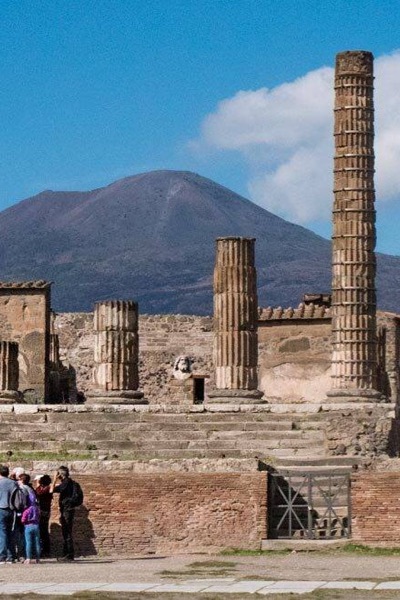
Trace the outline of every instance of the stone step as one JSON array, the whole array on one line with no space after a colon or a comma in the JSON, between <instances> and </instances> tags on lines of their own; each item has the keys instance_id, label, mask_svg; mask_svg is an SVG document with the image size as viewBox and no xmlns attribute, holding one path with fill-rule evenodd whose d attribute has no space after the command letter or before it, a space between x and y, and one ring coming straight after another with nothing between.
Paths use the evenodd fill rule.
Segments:
<instances>
[{"instance_id":1,"label":"stone step","mask_svg":"<svg viewBox=\"0 0 400 600\"><path fill-rule=\"evenodd\" d=\"M304 458L299 459L297 456L289 457L283 457L278 461L277 466L279 468L318 468L322 467L345 468L351 468L362 462L362 458L351 456L335 456L331 457L316 455L310 454L306 461Z\"/></svg>"},{"instance_id":2,"label":"stone step","mask_svg":"<svg viewBox=\"0 0 400 600\"><path fill-rule=\"evenodd\" d=\"M237 430L233 431L227 430L202 430L180 429L176 431L170 429L145 431L124 429L102 428L84 429L68 427L67 429L56 430L49 428L43 431L22 429L11 431L6 434L0 435L2 441L11 443L40 440L45 441L56 441L63 442L61 440L82 442L83 440L95 442L97 440L106 441L121 440L133 442L142 439L156 443L165 440L235 440L240 441L255 440L262 442L286 440L284 441L324 441L325 437L323 433L318 431L306 432L299 430L279 432L273 431L261 431L253 432Z\"/></svg>"}]
</instances>

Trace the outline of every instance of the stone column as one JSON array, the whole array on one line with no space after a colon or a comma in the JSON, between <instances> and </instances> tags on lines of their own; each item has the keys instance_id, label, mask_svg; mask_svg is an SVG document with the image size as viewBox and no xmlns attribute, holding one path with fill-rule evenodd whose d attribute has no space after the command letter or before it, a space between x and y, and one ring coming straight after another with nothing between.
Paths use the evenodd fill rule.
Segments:
<instances>
[{"instance_id":1,"label":"stone column","mask_svg":"<svg viewBox=\"0 0 400 600\"><path fill-rule=\"evenodd\" d=\"M370 52L352 51L339 53L336 58L335 85L335 123L334 127L335 147L334 172L333 245L332 317L333 352L332 359L332 389L327 395L350 400L380 398L380 393L376 391L377 383L377 346L375 277L376 263L374 250L376 237L375 228L374 153L373 58Z\"/></svg>"},{"instance_id":2,"label":"stone column","mask_svg":"<svg viewBox=\"0 0 400 600\"><path fill-rule=\"evenodd\" d=\"M19 380L18 349L18 342L0 341L0 403L10 403L19 402L21 397L18 392Z\"/></svg>"},{"instance_id":3,"label":"stone column","mask_svg":"<svg viewBox=\"0 0 400 600\"><path fill-rule=\"evenodd\" d=\"M111 300L96 303L94 313L95 346L94 357L95 363L94 374L95 390L88 394L89 402L98 402L136 404L148 403L143 398L143 393L138 390L139 381L138 372L138 304L132 301Z\"/></svg>"},{"instance_id":4,"label":"stone column","mask_svg":"<svg viewBox=\"0 0 400 600\"><path fill-rule=\"evenodd\" d=\"M258 383L257 371L258 363L258 335L257 330L258 310L256 272L254 264L254 238L225 237L216 239L216 260L214 274L214 362L216 373L216 390L208 394L208 401L215 402L246 403L258 403L263 394L257 389Z\"/></svg>"}]
</instances>

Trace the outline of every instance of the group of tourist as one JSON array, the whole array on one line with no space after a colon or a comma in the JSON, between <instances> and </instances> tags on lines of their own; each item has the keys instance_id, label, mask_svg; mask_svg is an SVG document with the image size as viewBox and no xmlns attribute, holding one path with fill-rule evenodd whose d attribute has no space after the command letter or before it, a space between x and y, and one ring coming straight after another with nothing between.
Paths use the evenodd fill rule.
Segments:
<instances>
[{"instance_id":1,"label":"group of tourist","mask_svg":"<svg viewBox=\"0 0 400 600\"><path fill-rule=\"evenodd\" d=\"M52 480L48 474L34 476L32 482L30 475L21 467L14 468L11 473L8 466L0 465L0 564L14 563L20 561L29 564L35 560L38 564L41 558L50 556L50 543L49 524L53 494L59 494L60 521L64 543L63 556L57 560L68 561L74 560L74 550L72 532L75 508L83 502L83 494L79 484L70 478L68 468L64 466L59 467Z\"/></svg>"}]
</instances>

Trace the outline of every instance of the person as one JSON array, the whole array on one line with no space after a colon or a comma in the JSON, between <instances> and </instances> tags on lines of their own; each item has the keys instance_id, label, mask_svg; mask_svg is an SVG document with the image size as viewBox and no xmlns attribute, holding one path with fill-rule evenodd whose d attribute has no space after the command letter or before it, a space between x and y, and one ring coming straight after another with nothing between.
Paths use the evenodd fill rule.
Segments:
<instances>
[{"instance_id":1,"label":"person","mask_svg":"<svg viewBox=\"0 0 400 600\"><path fill-rule=\"evenodd\" d=\"M9 468L4 465L0 465L0 564L4 564L7 562L13 562L13 556L11 539L14 516L13 505L13 497L17 489L17 483L9 478Z\"/></svg>"},{"instance_id":2,"label":"person","mask_svg":"<svg viewBox=\"0 0 400 600\"><path fill-rule=\"evenodd\" d=\"M60 466L54 476L52 484L50 487L50 493L55 493L59 494L60 524L61 524L63 540L63 557L57 560L61 561L74 561L73 524L75 513L75 509L73 505L74 487L74 483L69 474L69 469L65 466Z\"/></svg>"},{"instance_id":3,"label":"person","mask_svg":"<svg viewBox=\"0 0 400 600\"><path fill-rule=\"evenodd\" d=\"M11 471L10 478L11 480L17 481L20 475L25 473L25 469L22 467L16 467Z\"/></svg>"},{"instance_id":4,"label":"person","mask_svg":"<svg viewBox=\"0 0 400 600\"><path fill-rule=\"evenodd\" d=\"M23 511L28 505L30 485L30 475L26 473L23 468L17 468L12 471L12 476L16 478L16 482L22 492L24 501L20 510L16 510L14 514L14 518L11 541L12 545L12 555L14 560L24 561L26 559L25 542L25 536L24 525L21 519Z\"/></svg>"},{"instance_id":5,"label":"person","mask_svg":"<svg viewBox=\"0 0 400 600\"><path fill-rule=\"evenodd\" d=\"M27 507L23 512L21 517L21 521L24 527L25 545L25 554L26 552L25 564L30 564L35 553L36 563L40 562L41 551L40 542L40 531L39 527L40 519L40 510L35 491L29 487Z\"/></svg>"},{"instance_id":6,"label":"person","mask_svg":"<svg viewBox=\"0 0 400 600\"><path fill-rule=\"evenodd\" d=\"M41 545L41 557L48 557L50 554L50 546L49 523L51 511L51 506L53 495L50 491L51 481L51 477L47 474L39 476L35 480L37 483L35 490L39 504L40 510L40 521L39 525Z\"/></svg>"}]
</instances>

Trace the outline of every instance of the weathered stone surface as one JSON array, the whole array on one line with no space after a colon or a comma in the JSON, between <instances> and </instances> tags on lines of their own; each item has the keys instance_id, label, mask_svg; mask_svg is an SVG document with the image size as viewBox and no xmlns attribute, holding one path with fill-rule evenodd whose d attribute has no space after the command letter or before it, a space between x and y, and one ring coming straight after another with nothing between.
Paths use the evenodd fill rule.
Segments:
<instances>
[{"instance_id":1,"label":"weathered stone surface","mask_svg":"<svg viewBox=\"0 0 400 600\"><path fill-rule=\"evenodd\" d=\"M149 401L156 404L167 398L170 403L176 403L180 400L175 394L174 380L171 374L177 355L189 355L193 363L193 372L205 374L211 388L213 387L214 375L212 364L212 318L186 315L140 315L139 320L140 339L139 360L139 371L140 387ZM95 334L93 327L93 313L64 313L56 315L55 330L60 338L60 358L70 370L70 378L75 387L86 396L94 387L93 377Z\"/></svg>"},{"instance_id":2,"label":"weathered stone surface","mask_svg":"<svg viewBox=\"0 0 400 600\"><path fill-rule=\"evenodd\" d=\"M254 391L254 399L261 396L257 389L258 381L257 374L258 356L257 319L258 318L256 272L254 264L254 239L250 238L218 238L216 244L216 260L214 274L214 359L216 378L216 390L208 395L210 401L222 402L219 391L237 390ZM248 394L250 402L252 394Z\"/></svg>"},{"instance_id":3,"label":"weathered stone surface","mask_svg":"<svg viewBox=\"0 0 400 600\"><path fill-rule=\"evenodd\" d=\"M138 371L138 305L132 301L111 300L96 303L94 314L95 341L94 358L95 363L94 372L95 389L91 394L89 400L93 402L128 403L143 402L143 393L138 391L139 380Z\"/></svg>"},{"instance_id":4,"label":"weathered stone surface","mask_svg":"<svg viewBox=\"0 0 400 600\"><path fill-rule=\"evenodd\" d=\"M376 265L375 252L375 226L374 155L373 56L370 52L357 51L338 53L336 60L335 83L335 124L334 128L335 144L334 175L333 242L332 317L333 352L332 357L332 393L336 394L338 389L344 398L347 391L357 390L360 396L366 390L377 390L377 346L375 277Z\"/></svg>"},{"instance_id":5,"label":"weathered stone surface","mask_svg":"<svg viewBox=\"0 0 400 600\"><path fill-rule=\"evenodd\" d=\"M107 301L96 303L94 314L94 326L96 334L94 355L95 365L94 376L96 388L103 391L137 390L138 386L138 335L137 304L130 301Z\"/></svg>"},{"instance_id":6,"label":"weathered stone surface","mask_svg":"<svg viewBox=\"0 0 400 600\"><path fill-rule=\"evenodd\" d=\"M2 392L7 391L12 391L17 392L19 385L18 347L17 342L0 341L0 397Z\"/></svg>"},{"instance_id":7,"label":"weathered stone surface","mask_svg":"<svg viewBox=\"0 0 400 600\"><path fill-rule=\"evenodd\" d=\"M50 284L43 281L34 282L10 283L0 282L0 339L17 342L19 346L18 360L19 364L19 388L23 391L32 388L41 401L48 399L49 350L50 322Z\"/></svg>"}]
</instances>

